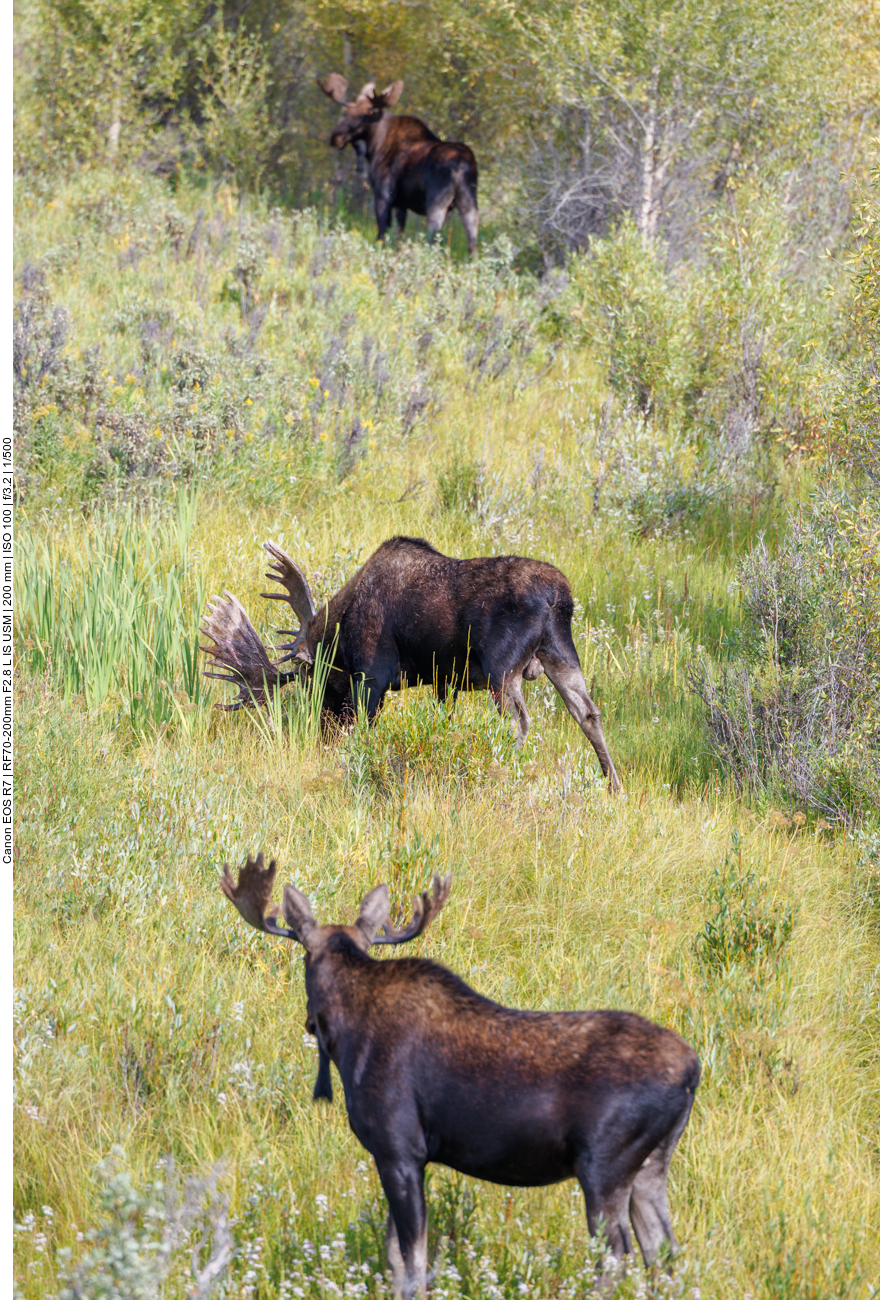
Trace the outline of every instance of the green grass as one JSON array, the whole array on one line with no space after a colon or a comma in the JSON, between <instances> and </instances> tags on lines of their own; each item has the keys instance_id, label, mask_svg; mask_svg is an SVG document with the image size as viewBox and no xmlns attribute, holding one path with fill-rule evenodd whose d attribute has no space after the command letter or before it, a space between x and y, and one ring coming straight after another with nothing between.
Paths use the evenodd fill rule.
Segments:
<instances>
[{"instance_id":1,"label":"green grass","mask_svg":"<svg viewBox=\"0 0 880 1300\"><path fill-rule=\"evenodd\" d=\"M668 1281L630 1273L619 1294L768 1300L866 1300L880 1275L878 928L863 900L873 878L864 843L738 800L708 759L684 669L696 652L722 663L740 644L735 560L761 531L772 541L784 518L783 501L755 485L726 492L646 535L621 478L594 513L590 447L574 413L597 408L605 389L591 357L565 344L553 353L531 287L502 270L446 265L441 252L379 250L352 232L330 239L305 216L283 229L275 276L277 317L250 348L232 273L235 228L222 196L176 195L186 245L201 203L212 240L190 258L175 255L160 191L140 181L76 178L49 211L21 205L16 260L43 266L47 293L72 314L64 366L25 402L22 440L25 489L18 508L15 939L15 1278L23 1297L56 1295L66 1247L77 1260L90 1246L79 1238L106 1215L94 1169L112 1149L148 1203L164 1157L229 1197L237 1253L225 1285L227 1296L384 1295L381 1191L369 1160L348 1129L340 1090L332 1107L311 1102L317 1055L305 1032L300 954L244 927L218 891L218 866L264 848L329 921L350 919L367 889L386 879L400 908L436 869L452 870L455 886L442 918L412 949L448 964L481 992L517 1007L628 1007L682 1033L700 1053L705 1075L671 1175L672 1214L686 1253ZM569 575L577 603L573 631L627 795L608 799L593 754L544 679L525 688L534 727L521 755L485 695L442 706L424 689L390 698L376 725L323 738L307 691L281 698L273 718L212 709L223 693L192 674L195 625L206 594L233 590L268 637L259 542L275 539L305 566L318 597L334 589L391 533L421 534L452 555L516 552L548 559ZM431 1249L444 1251L441 1295L565 1297L586 1294L592 1249L576 1187L512 1191L474 1183L439 1168L430 1175ZM114 320L140 300L166 303L193 354L222 358L197 391L174 361L184 344ZM351 312L348 380L316 409L309 378ZM108 467L96 400L83 397L88 349L100 342L104 413L121 429ZM515 360L498 375L478 371L489 323L497 316ZM362 337L390 338L383 392L364 386ZM374 428L345 469L345 431L359 412ZM407 396L416 380L434 395L432 406L407 428ZM170 1263L164 1295L186 1295L187 1249ZM387 279L404 265L435 288L397 294ZM135 263L118 261L126 227L149 250ZM430 326L437 340L420 360L413 334ZM804 489L792 468L778 470L782 494ZM162 1224L137 1210L155 1240ZM131 1230L110 1216L112 1241ZM164 451L146 456L144 429Z\"/></svg>"}]
</instances>

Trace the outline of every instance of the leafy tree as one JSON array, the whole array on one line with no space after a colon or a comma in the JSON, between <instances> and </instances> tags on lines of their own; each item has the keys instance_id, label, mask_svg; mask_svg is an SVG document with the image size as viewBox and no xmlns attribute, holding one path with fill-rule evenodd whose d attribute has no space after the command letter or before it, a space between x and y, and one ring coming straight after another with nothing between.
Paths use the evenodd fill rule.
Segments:
<instances>
[{"instance_id":1,"label":"leafy tree","mask_svg":"<svg viewBox=\"0 0 880 1300\"><path fill-rule=\"evenodd\" d=\"M233 174L239 193L257 190L279 146L281 134L273 119L270 97L270 75L264 47L259 37L240 28L232 33L221 23L203 46L200 69L205 89L198 137L204 157L216 172Z\"/></svg>"},{"instance_id":2,"label":"leafy tree","mask_svg":"<svg viewBox=\"0 0 880 1300\"><path fill-rule=\"evenodd\" d=\"M19 161L42 166L75 158L115 157L123 150L130 155L166 117L178 94L194 36L200 26L204 8L203 0L50 0L40 0L26 7L22 22L21 56L29 57L32 76L24 91L24 119L17 133Z\"/></svg>"},{"instance_id":3,"label":"leafy tree","mask_svg":"<svg viewBox=\"0 0 880 1300\"><path fill-rule=\"evenodd\" d=\"M798 0L772 5L763 0L698 0L613 0L598 7L578 0L561 0L514 19L532 59L533 77L541 87L533 97L554 109L531 118L537 215L549 240L565 247L581 245L625 211L645 241L655 239L671 202L692 203L694 186L722 193L732 173L760 157L779 118L795 110L804 113L807 72L814 73L828 39L818 11L808 15Z\"/></svg>"}]
</instances>

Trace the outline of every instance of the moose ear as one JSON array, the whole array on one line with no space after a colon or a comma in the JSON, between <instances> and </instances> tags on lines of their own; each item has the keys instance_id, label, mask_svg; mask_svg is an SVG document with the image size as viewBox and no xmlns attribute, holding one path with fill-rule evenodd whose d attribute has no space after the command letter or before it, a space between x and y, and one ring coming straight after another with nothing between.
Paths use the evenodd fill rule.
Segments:
<instances>
[{"instance_id":1,"label":"moose ear","mask_svg":"<svg viewBox=\"0 0 880 1300\"><path fill-rule=\"evenodd\" d=\"M296 940L309 950L313 947L318 929L308 898L292 885L286 884L283 893L283 914L286 922Z\"/></svg>"},{"instance_id":2,"label":"moose ear","mask_svg":"<svg viewBox=\"0 0 880 1300\"><path fill-rule=\"evenodd\" d=\"M390 911L390 902L387 884L381 884L369 892L361 902L360 911L356 923L367 939L368 945L372 943L376 935L388 919Z\"/></svg>"},{"instance_id":3,"label":"moose ear","mask_svg":"<svg viewBox=\"0 0 880 1300\"><path fill-rule=\"evenodd\" d=\"M348 85L347 79L339 73L332 73L324 78L317 78L318 87L335 102L340 104L344 103Z\"/></svg>"},{"instance_id":4,"label":"moose ear","mask_svg":"<svg viewBox=\"0 0 880 1300\"><path fill-rule=\"evenodd\" d=\"M385 89L377 99L386 107L393 107L399 100L405 83L400 79L396 79Z\"/></svg>"}]
</instances>

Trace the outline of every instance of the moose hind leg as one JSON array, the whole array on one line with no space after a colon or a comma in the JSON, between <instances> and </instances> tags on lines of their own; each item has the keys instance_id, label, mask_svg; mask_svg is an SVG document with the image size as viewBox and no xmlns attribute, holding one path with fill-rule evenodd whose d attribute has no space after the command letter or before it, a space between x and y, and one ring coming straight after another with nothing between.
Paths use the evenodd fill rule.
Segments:
<instances>
[{"instance_id":1,"label":"moose hind leg","mask_svg":"<svg viewBox=\"0 0 880 1300\"><path fill-rule=\"evenodd\" d=\"M651 1153L638 1172L634 1181L630 1205L630 1218L646 1264L650 1266L654 1261L664 1241L668 1242L673 1255L678 1248L671 1221L667 1192L667 1178L672 1155L689 1118L693 1097L691 1093L685 1106L667 1135Z\"/></svg>"},{"instance_id":2,"label":"moose hind leg","mask_svg":"<svg viewBox=\"0 0 880 1300\"><path fill-rule=\"evenodd\" d=\"M428 241L432 242L443 226L455 198L455 192L451 182L439 192L434 192L429 199L426 212Z\"/></svg>"},{"instance_id":3,"label":"moose hind leg","mask_svg":"<svg viewBox=\"0 0 880 1300\"><path fill-rule=\"evenodd\" d=\"M478 207L475 199L468 191L465 186L461 186L458 192L456 203L465 230L469 254L473 255L477 248L479 220Z\"/></svg>"},{"instance_id":4,"label":"moose hind leg","mask_svg":"<svg viewBox=\"0 0 880 1300\"><path fill-rule=\"evenodd\" d=\"M582 1156L578 1162L577 1174L584 1196L588 1228L592 1238L603 1236L614 1259L619 1260L632 1252L632 1241L629 1229L628 1214L632 1186L628 1180L620 1185L612 1187L604 1185L593 1164L589 1159ZM596 1282L595 1293L603 1297L610 1297L616 1290L615 1274L600 1265Z\"/></svg>"},{"instance_id":5,"label":"moose hind leg","mask_svg":"<svg viewBox=\"0 0 880 1300\"><path fill-rule=\"evenodd\" d=\"M380 1177L389 1205L389 1214L386 1229L386 1246L389 1265L392 1275L392 1288L394 1300L412 1300L416 1295L425 1296L427 1288L427 1215L422 1170L415 1168L403 1168L397 1163L391 1166L379 1168Z\"/></svg>"},{"instance_id":6,"label":"moose hind leg","mask_svg":"<svg viewBox=\"0 0 880 1300\"><path fill-rule=\"evenodd\" d=\"M630 1218L646 1265L650 1267L654 1262L664 1241L668 1241L672 1252L676 1252L677 1246L670 1218L666 1186L666 1171L656 1151L649 1158L649 1162L639 1171L634 1182L630 1203Z\"/></svg>"},{"instance_id":7,"label":"moose hind leg","mask_svg":"<svg viewBox=\"0 0 880 1300\"><path fill-rule=\"evenodd\" d=\"M602 770L615 794L620 791L620 782L609 753L601 723L600 712L588 693L583 673L579 665L568 663L539 650L538 657L551 681L571 714L596 752Z\"/></svg>"}]
</instances>

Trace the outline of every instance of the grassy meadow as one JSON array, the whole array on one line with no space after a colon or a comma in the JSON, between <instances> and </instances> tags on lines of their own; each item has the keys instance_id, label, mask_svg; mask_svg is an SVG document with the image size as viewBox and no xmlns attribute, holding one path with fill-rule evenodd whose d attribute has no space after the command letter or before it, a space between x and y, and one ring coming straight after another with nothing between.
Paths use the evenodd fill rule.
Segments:
<instances>
[{"instance_id":1,"label":"grassy meadow","mask_svg":"<svg viewBox=\"0 0 880 1300\"><path fill-rule=\"evenodd\" d=\"M318 1053L307 1035L300 951L246 929L218 890L218 869L262 848L312 900L319 920L352 918L363 893L384 879L401 911L437 869L455 876L447 909L412 952L444 962L485 995L519 1008L630 1008L684 1035L701 1057L704 1078L671 1171L671 1209L683 1253L668 1273L629 1269L615 1294L733 1300L868 1300L880 1285L879 928L865 837L772 802L742 801L709 757L687 671L697 658L721 668L742 642L736 560L762 535L771 549L811 484L807 461L772 450L744 474L710 464L697 433L665 433L638 416L612 417L602 359L569 329L577 285L528 279L499 235L472 264L412 237L384 248L314 212L286 213L205 191L100 170L17 200L18 427L15 959L15 1282L18 1296L201 1295L193 1276L228 1235L235 1249L216 1286L223 1297L386 1296L383 1199L373 1166L348 1129L340 1087L332 1106L311 1102ZM593 754L545 678L524 688L533 728L520 755L486 695L441 705L423 689L390 696L376 725L323 736L307 691L290 690L269 715L215 710L224 689L199 677L197 624L208 595L234 591L268 639L272 630L259 544L272 538L304 566L317 600L333 591L383 539L398 533L425 537L451 555L519 553L550 560L568 575L577 601L573 631L626 795L608 798ZM590 1294L594 1258L577 1186L508 1191L435 1168L430 1175L431 1248L438 1297L572 1297Z\"/></svg>"}]
</instances>

